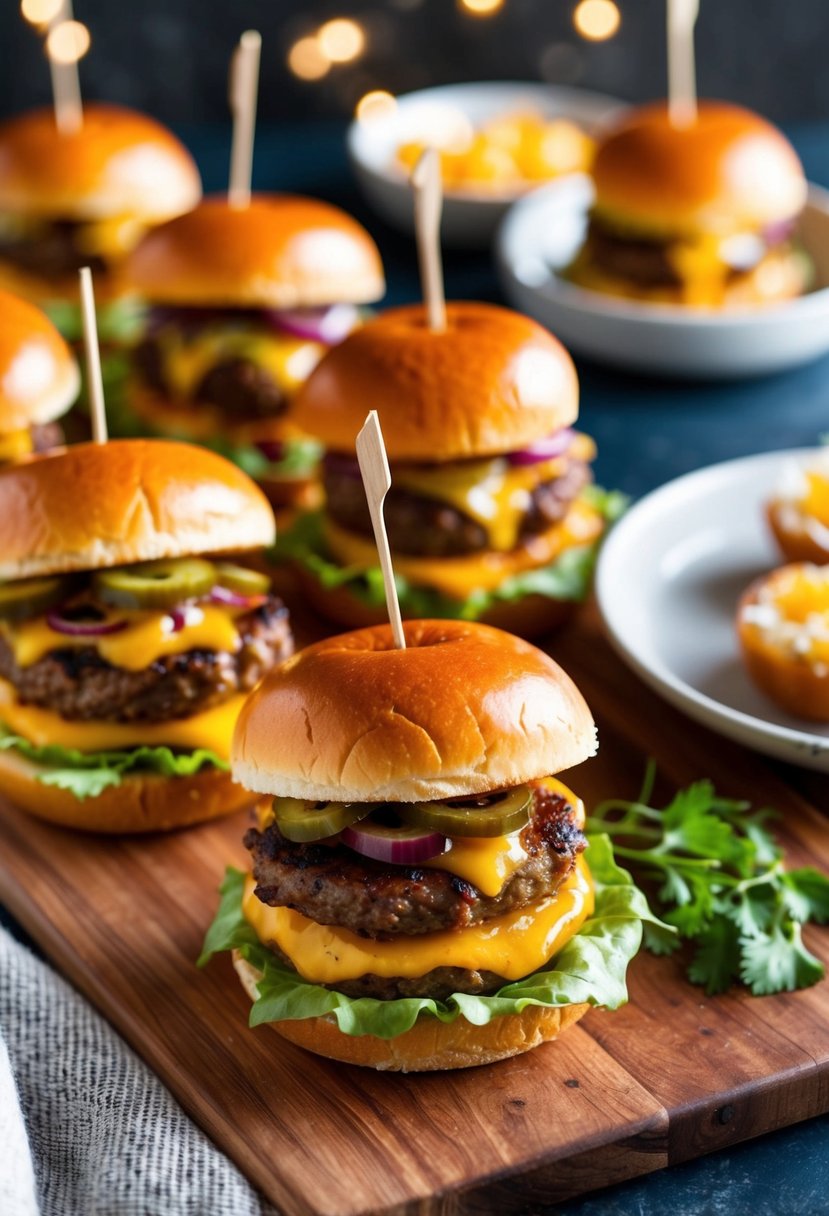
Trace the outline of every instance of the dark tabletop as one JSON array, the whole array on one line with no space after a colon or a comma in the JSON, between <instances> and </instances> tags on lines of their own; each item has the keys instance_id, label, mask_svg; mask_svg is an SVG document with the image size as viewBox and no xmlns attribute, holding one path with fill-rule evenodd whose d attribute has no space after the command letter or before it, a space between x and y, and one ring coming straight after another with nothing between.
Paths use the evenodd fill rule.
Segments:
<instances>
[{"instance_id":1,"label":"dark tabletop","mask_svg":"<svg viewBox=\"0 0 829 1216\"><path fill-rule=\"evenodd\" d=\"M597 481L637 497L687 471L722 460L767 450L815 444L829 429L829 356L797 371L735 383L694 383L639 377L577 361L582 390L580 424L598 443ZM557 1210L569 1216L726 1216L814 1216L829 1212L829 1116L769 1135L749 1143L570 1203ZM316 195L346 207L368 226L381 248L388 280L387 305L418 298L417 269L412 242L386 228L363 204L348 170L342 126L316 123L258 130L253 186ZM447 252L445 259L446 291L450 298L501 300L490 256ZM197 157L207 191L223 189L227 178L229 131L195 126L180 132ZM790 131L810 180L829 188L829 126L804 126Z\"/></svg>"}]
</instances>

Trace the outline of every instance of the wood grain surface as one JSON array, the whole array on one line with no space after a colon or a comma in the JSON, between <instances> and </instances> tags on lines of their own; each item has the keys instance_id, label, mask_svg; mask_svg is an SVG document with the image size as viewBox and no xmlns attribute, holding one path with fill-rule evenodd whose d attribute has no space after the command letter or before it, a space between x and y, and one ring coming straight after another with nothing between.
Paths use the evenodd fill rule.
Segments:
<instances>
[{"instance_id":1,"label":"wood grain surface","mask_svg":"<svg viewBox=\"0 0 829 1216\"><path fill-rule=\"evenodd\" d=\"M614 1013L593 1011L558 1042L482 1070L403 1077L332 1064L285 1043L270 1027L247 1029L248 1004L225 955L200 972L193 965L217 902L216 887L227 862L240 863L246 815L165 837L112 840L74 834L36 822L4 804L0 818L0 897L60 969L93 1001L166 1083L187 1111L286 1216L355 1216L359 1213L483 1213L527 1210L651 1171L829 1110L829 985L759 1000L739 991L712 999L684 979L681 960L640 955L630 970L631 1004ZM792 864L829 865L829 834L818 808L821 786L710 734L658 701L610 652L590 611L548 646L581 686L600 725L600 756L572 772L567 781L588 800L636 794L647 756L656 757L665 790L708 775L723 793L775 806L783 815L778 830ZM807 932L809 945L826 961L829 933Z\"/></svg>"}]
</instances>

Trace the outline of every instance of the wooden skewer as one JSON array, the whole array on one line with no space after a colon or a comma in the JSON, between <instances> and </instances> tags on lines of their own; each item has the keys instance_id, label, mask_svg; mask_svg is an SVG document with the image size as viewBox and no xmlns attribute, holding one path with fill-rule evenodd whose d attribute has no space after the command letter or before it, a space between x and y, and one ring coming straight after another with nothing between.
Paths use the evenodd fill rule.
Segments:
<instances>
[{"instance_id":1,"label":"wooden skewer","mask_svg":"<svg viewBox=\"0 0 829 1216\"><path fill-rule=\"evenodd\" d=\"M47 41L47 57L49 62L55 120L59 133L66 135L73 134L80 130L83 124L83 111L77 60L69 63L56 61L48 51ZM72 0L63 0L62 4L49 23L49 32L64 22L74 20Z\"/></svg>"},{"instance_id":2,"label":"wooden skewer","mask_svg":"<svg viewBox=\"0 0 829 1216\"><path fill-rule=\"evenodd\" d=\"M253 153L261 50L261 35L256 30L249 30L243 33L231 61L229 88L229 102L233 117L233 130L228 193L229 205L234 208L246 208L250 202Z\"/></svg>"},{"instance_id":3,"label":"wooden skewer","mask_svg":"<svg viewBox=\"0 0 829 1216\"><path fill-rule=\"evenodd\" d=\"M699 0L668 0L667 29L669 118L672 125L678 127L688 126L696 121L697 109L694 42L694 29L699 9Z\"/></svg>"},{"instance_id":4,"label":"wooden skewer","mask_svg":"<svg viewBox=\"0 0 829 1216\"><path fill-rule=\"evenodd\" d=\"M385 446L377 412L372 410L368 415L364 424L356 439L357 457L367 499L383 577L387 609L395 645L398 649L405 649L406 645L383 510L384 500L392 483Z\"/></svg>"},{"instance_id":5,"label":"wooden skewer","mask_svg":"<svg viewBox=\"0 0 829 1216\"><path fill-rule=\"evenodd\" d=\"M89 266L79 270L83 328L91 422L94 443L105 444L108 440L108 433L103 386L92 275Z\"/></svg>"},{"instance_id":6,"label":"wooden skewer","mask_svg":"<svg viewBox=\"0 0 829 1216\"><path fill-rule=\"evenodd\" d=\"M411 174L411 184L413 188L416 237L422 289L427 309L429 329L440 333L446 329L446 310L440 242L440 224L443 202L443 196L439 155L435 148L427 148L420 156Z\"/></svg>"}]
</instances>

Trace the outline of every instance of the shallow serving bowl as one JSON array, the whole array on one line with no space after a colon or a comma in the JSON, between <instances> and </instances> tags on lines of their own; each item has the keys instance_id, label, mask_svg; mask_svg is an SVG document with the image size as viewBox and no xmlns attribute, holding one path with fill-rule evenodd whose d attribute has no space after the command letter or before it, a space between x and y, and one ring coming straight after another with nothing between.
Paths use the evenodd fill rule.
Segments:
<instances>
[{"instance_id":1,"label":"shallow serving bowl","mask_svg":"<svg viewBox=\"0 0 829 1216\"><path fill-rule=\"evenodd\" d=\"M650 373L706 378L753 376L782 370L804 363L829 351L829 193L813 185L795 234L815 265L815 286L809 293L793 301L729 312L709 311L620 299L576 286L561 276L582 244L593 197L592 182L582 174L551 183L522 198L511 208L498 233L496 253L503 290L514 305L544 323L574 352L606 363Z\"/></svg>"},{"instance_id":2,"label":"shallow serving bowl","mask_svg":"<svg viewBox=\"0 0 829 1216\"><path fill-rule=\"evenodd\" d=\"M532 110L547 118L568 118L593 134L621 110L623 104L616 99L584 90L533 83L494 82L461 84L431 88L400 96L393 111L351 123L347 138L349 155L356 177L368 201L385 220L404 231L413 231L412 195L405 170L396 163L396 150L401 143L437 138L460 114L477 126L492 118L524 110ZM526 191L513 189L498 191L446 191L441 234L446 245L487 248L508 207Z\"/></svg>"}]
</instances>

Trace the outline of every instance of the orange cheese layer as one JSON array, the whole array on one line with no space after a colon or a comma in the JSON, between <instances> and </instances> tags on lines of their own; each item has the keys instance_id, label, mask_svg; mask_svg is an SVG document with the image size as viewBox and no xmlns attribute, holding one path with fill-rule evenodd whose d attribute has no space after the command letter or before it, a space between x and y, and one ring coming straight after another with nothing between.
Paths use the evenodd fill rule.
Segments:
<instances>
[{"instance_id":1,"label":"orange cheese layer","mask_svg":"<svg viewBox=\"0 0 829 1216\"><path fill-rule=\"evenodd\" d=\"M289 908L272 908L260 902L254 893L256 882L248 875L243 896L243 914L264 945L274 944L286 955L300 975L310 982L334 985L369 974L385 977L417 978L438 967L456 967L490 971L512 982L538 970L557 954L591 914L594 906L594 887L585 862L580 858L570 876L553 896L476 926L384 941L361 938L349 930L335 926L322 926Z\"/></svg>"},{"instance_id":2,"label":"orange cheese layer","mask_svg":"<svg viewBox=\"0 0 829 1216\"><path fill-rule=\"evenodd\" d=\"M13 731L37 746L53 744L86 752L127 749L145 744L151 746L168 746L184 750L209 749L223 759L229 759L233 731L245 697L242 693L217 706L186 718L154 723L119 723L95 720L85 721L70 721L48 710L18 703L13 685L0 679L0 720Z\"/></svg>"},{"instance_id":3,"label":"orange cheese layer","mask_svg":"<svg viewBox=\"0 0 829 1216\"><path fill-rule=\"evenodd\" d=\"M56 649L93 647L109 664L133 671L141 670L165 655L184 653L192 649L234 652L240 648L241 640L232 615L227 607L198 604L184 608L184 624L178 631L174 631L173 619L164 611L135 611L111 609L111 619L126 621L126 627L116 633L100 637L72 637L51 629L45 616L41 616L15 624L2 623L2 632L11 647L17 664L26 667L38 661L47 653Z\"/></svg>"},{"instance_id":4,"label":"orange cheese layer","mask_svg":"<svg viewBox=\"0 0 829 1216\"><path fill-rule=\"evenodd\" d=\"M31 454L33 450L33 442L30 430L23 429L0 434L0 462L12 461Z\"/></svg>"},{"instance_id":5,"label":"orange cheese layer","mask_svg":"<svg viewBox=\"0 0 829 1216\"><path fill-rule=\"evenodd\" d=\"M265 370L284 393L292 395L307 377L325 352L325 347L319 343L297 338L277 331L270 332L236 323L224 321L207 328L197 335L188 335L173 327L162 330L158 338L166 371L174 396L191 400L206 375L214 366L236 359L248 361Z\"/></svg>"},{"instance_id":6,"label":"orange cheese layer","mask_svg":"<svg viewBox=\"0 0 829 1216\"><path fill-rule=\"evenodd\" d=\"M474 591L494 591L511 576L544 566L554 561L566 548L590 543L600 537L604 528L604 520L598 511L582 500L577 500L571 506L563 520L546 531L531 538L519 548L507 553L491 551L454 558L415 558L395 553L395 571L415 585L431 587L450 598L464 600ZM376 547L367 539L343 529L327 517L325 523L325 541L331 555L344 566L360 570L377 566Z\"/></svg>"},{"instance_id":7,"label":"orange cheese layer","mask_svg":"<svg viewBox=\"0 0 829 1216\"><path fill-rule=\"evenodd\" d=\"M443 869L468 881L484 895L494 897L498 895L507 881L529 858L521 842L521 830L508 835L488 838L468 837L451 838L446 852L425 863L426 867ZM563 797L575 809L575 820L579 827L583 826L585 817L583 803L561 782L554 778L548 778L540 783Z\"/></svg>"}]
</instances>

